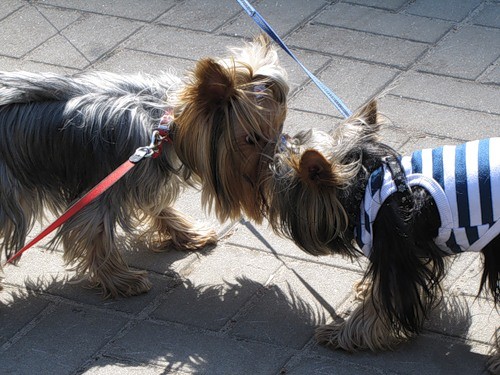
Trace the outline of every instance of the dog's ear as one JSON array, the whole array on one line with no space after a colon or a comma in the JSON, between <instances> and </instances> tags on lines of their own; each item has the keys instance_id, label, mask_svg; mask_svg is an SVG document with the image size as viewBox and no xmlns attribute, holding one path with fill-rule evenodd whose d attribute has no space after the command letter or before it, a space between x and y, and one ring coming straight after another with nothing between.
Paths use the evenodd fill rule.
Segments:
<instances>
[{"instance_id":1,"label":"dog's ear","mask_svg":"<svg viewBox=\"0 0 500 375\"><path fill-rule=\"evenodd\" d=\"M272 46L271 44L271 40L268 36L268 35L264 33L260 33L260 34L254 37L253 42L254 43L258 44L263 47L264 47L266 51L269 51L270 50Z\"/></svg>"},{"instance_id":2,"label":"dog's ear","mask_svg":"<svg viewBox=\"0 0 500 375\"><path fill-rule=\"evenodd\" d=\"M299 166L299 174L303 182L313 185L320 186L336 186L336 181L335 174L333 173L331 164L328 161L321 153L313 149L311 149L306 151L302 154Z\"/></svg>"},{"instance_id":3,"label":"dog's ear","mask_svg":"<svg viewBox=\"0 0 500 375\"><path fill-rule=\"evenodd\" d=\"M359 116L357 117L364 119L367 124L370 125L374 125L378 123L378 116L377 101L374 99L372 99L362 107L359 110Z\"/></svg>"},{"instance_id":4,"label":"dog's ear","mask_svg":"<svg viewBox=\"0 0 500 375\"><path fill-rule=\"evenodd\" d=\"M227 70L214 60L209 58L199 60L194 70L194 74L197 90L196 95L198 99L205 103L216 104L216 105L224 103L234 94L235 90L233 78Z\"/></svg>"},{"instance_id":5,"label":"dog's ear","mask_svg":"<svg viewBox=\"0 0 500 375\"><path fill-rule=\"evenodd\" d=\"M358 110L352 117L362 119L369 125L376 125L378 122L378 113L377 102L374 98L366 104L360 108Z\"/></svg>"}]
</instances>

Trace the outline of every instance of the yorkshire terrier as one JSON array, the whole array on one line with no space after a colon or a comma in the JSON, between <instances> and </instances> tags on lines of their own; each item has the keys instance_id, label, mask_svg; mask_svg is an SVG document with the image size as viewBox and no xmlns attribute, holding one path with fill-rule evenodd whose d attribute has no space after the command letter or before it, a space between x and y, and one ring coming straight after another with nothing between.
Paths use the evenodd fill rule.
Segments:
<instances>
[{"instance_id":1,"label":"yorkshire terrier","mask_svg":"<svg viewBox=\"0 0 500 375\"><path fill-rule=\"evenodd\" d=\"M171 246L178 249L197 249L217 241L216 234L213 230L194 223L172 206L184 185L201 185L202 204L221 220L238 218L242 212L258 221L261 217L262 195L259 189L263 168L269 165L286 115L286 99L288 91L285 71L280 67L276 50L265 36L259 36L242 48L234 48L230 57L218 61L211 58L205 58L197 62L192 72L182 79L170 74L152 75L120 75L107 72L85 72L71 76L17 72L0 72L0 246L7 257L22 247L34 222L43 218L44 209L58 216L74 201L131 156L138 147L149 145L152 134L162 119L169 118L171 143L166 143L156 159L141 162L115 185L64 224L58 232L52 244L63 243L65 262L72 264L79 275L87 274L93 286L100 287L105 296L127 296L146 292L151 286L144 271L132 271L123 260L117 247L117 228L121 229L127 238L140 237L156 250ZM138 234L137 227L146 227Z\"/></svg>"},{"instance_id":2,"label":"yorkshire terrier","mask_svg":"<svg viewBox=\"0 0 500 375\"><path fill-rule=\"evenodd\" d=\"M403 157L379 140L378 133L383 122L375 101L371 101L331 133L313 130L301 132L294 137L283 136L281 147L272 164L272 177L267 180L269 221L274 230L295 241L304 251L313 255L339 254L352 258L363 255L369 258L370 263L362 282L361 302L346 320L319 327L315 335L321 344L350 351L369 349L374 351L388 349L420 332L425 318L441 299L441 282L447 269L448 256L467 251L481 252L484 268L478 293L487 289L497 305L500 298L499 272L500 268L500 138L468 142L461 145L421 150ZM496 355L491 360L490 371L500 372L500 357Z\"/></svg>"}]
</instances>

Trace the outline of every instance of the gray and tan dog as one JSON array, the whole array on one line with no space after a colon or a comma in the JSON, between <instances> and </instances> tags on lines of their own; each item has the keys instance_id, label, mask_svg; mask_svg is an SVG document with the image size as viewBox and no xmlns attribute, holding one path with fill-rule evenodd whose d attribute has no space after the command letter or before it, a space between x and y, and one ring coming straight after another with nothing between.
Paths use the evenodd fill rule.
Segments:
<instances>
[{"instance_id":1,"label":"gray and tan dog","mask_svg":"<svg viewBox=\"0 0 500 375\"><path fill-rule=\"evenodd\" d=\"M262 170L270 161L286 115L286 98L288 91L285 72L279 65L276 51L266 37L260 36L244 47L233 49L230 57L219 61L209 58L198 61L192 73L184 80L169 74L157 76L139 75L120 75L103 72L88 72L70 76L21 72L1 72L0 78L0 246L7 258L24 245L28 232L47 210L57 215L127 159L139 147L149 145L152 132L166 112L170 112L173 119L170 132L172 143L165 144L159 158L141 163L115 185L62 226L52 244L62 242L66 262L73 265L79 274L87 274L94 286L100 287L105 296L132 295L148 291L150 284L145 273L130 270L119 253L116 240L118 226L129 236L140 236L156 249L172 246L179 249L197 249L217 241L215 231L193 223L172 206L184 185L201 184L203 206L214 210L219 219L237 218L242 212L259 220L263 197L258 188ZM141 233L135 233L138 226L147 228Z\"/></svg>"}]
</instances>

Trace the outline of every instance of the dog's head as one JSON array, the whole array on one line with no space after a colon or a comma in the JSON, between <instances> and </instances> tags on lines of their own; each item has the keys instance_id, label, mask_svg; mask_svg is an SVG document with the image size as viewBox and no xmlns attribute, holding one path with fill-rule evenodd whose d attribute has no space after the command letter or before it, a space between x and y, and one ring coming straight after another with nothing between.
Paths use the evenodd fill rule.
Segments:
<instances>
[{"instance_id":1,"label":"dog's head","mask_svg":"<svg viewBox=\"0 0 500 375\"><path fill-rule=\"evenodd\" d=\"M295 241L303 250L314 255L329 254L333 252L349 255L349 245L345 243L350 241L352 227L349 202L358 198L353 195L360 195L358 189L363 184L362 180L368 173L366 166L367 159L374 156L372 150L378 149L375 145L379 144L377 134L380 127L380 122L375 101L371 101L334 130L331 134L314 129L298 133L293 137L284 136L282 142L271 166L273 177L268 179L265 190L268 194L268 218L274 230ZM353 210L359 209L359 202L353 202Z\"/></svg>"},{"instance_id":2,"label":"dog's head","mask_svg":"<svg viewBox=\"0 0 500 375\"><path fill-rule=\"evenodd\" d=\"M233 57L217 61L209 58L203 59L198 62L186 86L179 95L175 119L176 126L174 143L179 157L187 167L200 177L202 185L202 203L210 209L214 208L218 218L222 220L238 218L242 211L254 220L260 221L262 217L262 196L260 189L263 171L271 162L278 137L281 132L286 115L286 100L289 89L286 80L286 73L279 65L277 53L265 36L259 36L243 48L233 49Z\"/></svg>"}]
</instances>

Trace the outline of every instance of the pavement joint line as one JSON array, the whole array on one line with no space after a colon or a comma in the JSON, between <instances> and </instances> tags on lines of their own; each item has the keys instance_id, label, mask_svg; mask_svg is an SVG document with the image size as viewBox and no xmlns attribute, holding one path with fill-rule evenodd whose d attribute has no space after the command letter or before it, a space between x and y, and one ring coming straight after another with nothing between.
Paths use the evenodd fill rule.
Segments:
<instances>
[{"instance_id":1,"label":"pavement joint line","mask_svg":"<svg viewBox=\"0 0 500 375\"><path fill-rule=\"evenodd\" d=\"M404 95L390 94L393 97L407 100L417 102L425 103L435 105L435 106L449 108L468 112L475 113L481 113L496 116L500 116L500 112L494 112L470 108L455 105L451 105L444 103L439 103L429 100L412 98ZM454 140L461 140L461 139L448 136L442 136L441 134L440 138L448 138ZM425 133L428 134L438 137L438 134L429 133Z\"/></svg>"},{"instance_id":2,"label":"pavement joint line","mask_svg":"<svg viewBox=\"0 0 500 375\"><path fill-rule=\"evenodd\" d=\"M12 346L18 342L23 338L31 331L38 326L40 322L49 317L55 312L59 305L58 301L57 302L49 303L48 305L19 330L8 340L0 346L0 352L5 352Z\"/></svg>"},{"instance_id":3,"label":"pavement joint line","mask_svg":"<svg viewBox=\"0 0 500 375\"><path fill-rule=\"evenodd\" d=\"M30 3L30 6L36 10L57 32L58 33L54 36L48 39L46 42L50 40L55 38L57 34L61 37L73 47L80 55L82 57L88 62L86 63L90 63L90 61L80 49L68 38L61 32L77 22L79 18L67 25L61 29L58 29L50 20L40 9L36 4L37 3Z\"/></svg>"}]
</instances>

